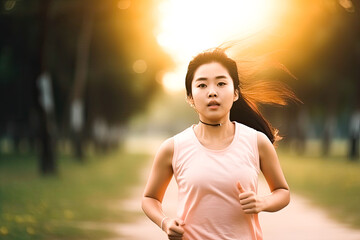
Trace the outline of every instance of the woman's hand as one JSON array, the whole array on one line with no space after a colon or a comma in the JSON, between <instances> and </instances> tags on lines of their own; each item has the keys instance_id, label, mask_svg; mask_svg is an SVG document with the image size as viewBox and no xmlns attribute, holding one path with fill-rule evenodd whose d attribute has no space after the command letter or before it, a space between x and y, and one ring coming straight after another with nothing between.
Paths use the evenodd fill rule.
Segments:
<instances>
[{"instance_id":1,"label":"woman's hand","mask_svg":"<svg viewBox=\"0 0 360 240\"><path fill-rule=\"evenodd\" d=\"M263 210L264 202L264 198L257 195L255 192L251 191L245 191L242 187L240 183L241 182L237 182L237 187L240 192L239 196L239 200L242 208L245 213L248 214L256 214L262 211Z\"/></svg>"},{"instance_id":2,"label":"woman's hand","mask_svg":"<svg viewBox=\"0 0 360 240\"><path fill-rule=\"evenodd\" d=\"M168 239L171 240L183 240L184 229L182 226L186 225L185 224L182 219L174 219L168 218L166 219L165 219L163 224L163 228L162 230L168 235Z\"/></svg>"}]
</instances>

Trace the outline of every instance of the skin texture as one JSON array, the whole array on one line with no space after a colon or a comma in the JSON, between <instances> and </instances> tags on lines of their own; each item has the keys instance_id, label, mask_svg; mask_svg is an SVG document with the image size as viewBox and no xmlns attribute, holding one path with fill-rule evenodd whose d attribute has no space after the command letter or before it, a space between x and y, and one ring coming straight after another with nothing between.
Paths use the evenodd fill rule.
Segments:
<instances>
[{"instance_id":1,"label":"skin texture","mask_svg":"<svg viewBox=\"0 0 360 240\"><path fill-rule=\"evenodd\" d=\"M188 100L197 112L201 121L214 124L221 123L221 127L214 127L205 125L200 123L194 127L194 131L201 144L210 149L223 149L231 143L235 133L235 125L229 120L231 106L238 98L238 93L234 88L233 82L226 69L220 64L216 62L212 62L200 66L195 72L192 84L192 95ZM253 192L242 188L240 181L237 183L239 194L239 203L245 213L250 214L258 213L262 211L267 211L271 212L280 210L288 204L290 200L290 194L288 186L284 176L274 147L267 137L262 133L258 133L257 137L260 162L260 167L272 193L266 196L260 196ZM147 216L160 227L162 219L166 216L162 210L161 204L167 187L173 174L172 165L172 158L174 150L174 143L172 138L168 138L160 147L155 157L151 172L144 193L142 203L142 207ZM167 234L169 239L183 239L184 228L183 227L185 223L180 219L166 218L163 222L163 231Z\"/></svg>"},{"instance_id":2,"label":"skin texture","mask_svg":"<svg viewBox=\"0 0 360 240\"><path fill-rule=\"evenodd\" d=\"M237 100L238 96L237 92L235 92L233 82L226 69L220 63L212 62L214 63L205 64L201 66L196 70L192 84L192 98L188 100L191 102L198 113L201 121L209 123L224 123L229 121L229 113L233 102ZM219 105L210 106L207 104L217 102Z\"/></svg>"}]
</instances>

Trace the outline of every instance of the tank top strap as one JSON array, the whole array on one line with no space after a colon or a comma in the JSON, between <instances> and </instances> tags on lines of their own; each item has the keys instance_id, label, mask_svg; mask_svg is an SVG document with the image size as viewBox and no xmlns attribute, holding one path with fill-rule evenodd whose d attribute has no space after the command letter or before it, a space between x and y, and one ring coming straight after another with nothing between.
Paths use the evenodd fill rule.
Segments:
<instances>
[{"instance_id":1,"label":"tank top strap","mask_svg":"<svg viewBox=\"0 0 360 240\"><path fill-rule=\"evenodd\" d=\"M178 164L177 160L179 159L179 154L181 159L181 155L186 154L187 150L188 151L194 150L196 145L195 139L193 137L193 128L194 124L183 131L173 136L174 144L174 151L172 161L172 165L175 178L177 173L176 168L177 164Z\"/></svg>"},{"instance_id":2,"label":"tank top strap","mask_svg":"<svg viewBox=\"0 0 360 240\"><path fill-rule=\"evenodd\" d=\"M237 143L235 147L239 148L243 148L245 147L250 148L253 154L252 163L259 173L261 171L260 166L259 155L257 137L258 131L241 123L235 122L237 126L237 131L236 136L237 140L236 143Z\"/></svg>"}]
</instances>

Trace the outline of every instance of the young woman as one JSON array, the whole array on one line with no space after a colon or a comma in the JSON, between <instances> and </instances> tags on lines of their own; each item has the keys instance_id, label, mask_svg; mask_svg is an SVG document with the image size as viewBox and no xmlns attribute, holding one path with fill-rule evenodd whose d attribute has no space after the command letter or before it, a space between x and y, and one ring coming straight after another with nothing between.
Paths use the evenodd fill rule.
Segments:
<instances>
[{"instance_id":1,"label":"young woman","mask_svg":"<svg viewBox=\"0 0 360 240\"><path fill-rule=\"evenodd\" d=\"M237 63L226 55L222 49L216 49L199 54L189 64L185 82L188 100L198 113L199 117L199 123L168 139L162 144L156 155L150 175L143 196L142 207L147 216L165 232L170 240L180 239L189 240L218 240L263 239L258 219L258 213L262 211L274 212L283 208L290 202L290 192L273 145L277 138L277 133L256 108L254 102L248 99L243 95L240 83ZM169 182L174 174L178 187L178 218L169 218L162 210L162 200ZM272 193L266 196L257 195L257 181L261 170Z\"/></svg>"}]
</instances>

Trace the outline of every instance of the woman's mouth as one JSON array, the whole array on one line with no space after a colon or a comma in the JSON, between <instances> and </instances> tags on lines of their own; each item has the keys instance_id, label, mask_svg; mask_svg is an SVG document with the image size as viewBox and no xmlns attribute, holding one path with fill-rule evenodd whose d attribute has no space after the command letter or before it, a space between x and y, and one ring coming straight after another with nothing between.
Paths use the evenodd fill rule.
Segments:
<instances>
[{"instance_id":1,"label":"woman's mouth","mask_svg":"<svg viewBox=\"0 0 360 240\"><path fill-rule=\"evenodd\" d=\"M215 109L219 107L220 105L218 102L214 101L210 101L207 106L212 109Z\"/></svg>"}]
</instances>

